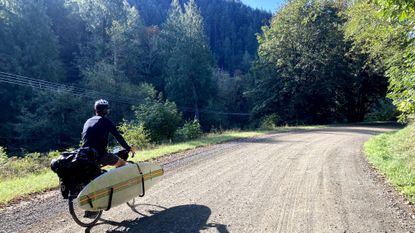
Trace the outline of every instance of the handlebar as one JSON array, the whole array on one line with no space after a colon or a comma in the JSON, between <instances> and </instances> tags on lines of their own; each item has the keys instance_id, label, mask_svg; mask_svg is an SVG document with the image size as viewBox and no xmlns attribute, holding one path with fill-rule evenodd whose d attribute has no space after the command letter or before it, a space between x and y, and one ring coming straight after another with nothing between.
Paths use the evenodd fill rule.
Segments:
<instances>
[{"instance_id":1,"label":"handlebar","mask_svg":"<svg viewBox=\"0 0 415 233\"><path fill-rule=\"evenodd\" d=\"M131 147L131 149L132 150L128 151L124 149L120 149L119 147L113 150L113 154L117 155L120 158L126 161L128 160L129 155L130 151L132 153L131 158L134 158L135 154L135 153L137 150L137 148L135 147Z\"/></svg>"}]
</instances>

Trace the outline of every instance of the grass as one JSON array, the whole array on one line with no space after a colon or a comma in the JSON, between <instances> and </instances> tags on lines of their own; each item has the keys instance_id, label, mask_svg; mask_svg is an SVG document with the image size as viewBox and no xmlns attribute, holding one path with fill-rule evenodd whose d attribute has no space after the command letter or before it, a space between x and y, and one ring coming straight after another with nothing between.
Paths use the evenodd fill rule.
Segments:
<instances>
[{"instance_id":1,"label":"grass","mask_svg":"<svg viewBox=\"0 0 415 233\"><path fill-rule=\"evenodd\" d=\"M15 178L8 180L0 182L0 205L6 204L15 199L21 197L26 196L33 193L36 193L58 187L58 177L52 171L48 171L41 174L35 174L24 177Z\"/></svg>"},{"instance_id":2,"label":"grass","mask_svg":"<svg viewBox=\"0 0 415 233\"><path fill-rule=\"evenodd\" d=\"M200 147L238 139L254 137L274 132L285 132L294 130L323 128L325 126L304 126L300 127L282 127L271 130L257 131L227 131L221 134L208 134L199 139L181 143L161 145L154 148L138 152L134 159L135 162L148 160L159 157L171 154L193 149ZM27 196L34 193L38 193L58 187L58 176L49 169L44 169L36 174L28 174L21 177L10 177L6 179L0 179L0 205L6 205L14 200Z\"/></svg>"},{"instance_id":3,"label":"grass","mask_svg":"<svg viewBox=\"0 0 415 233\"><path fill-rule=\"evenodd\" d=\"M376 168L386 177L387 181L391 184L409 200L410 202L415 203L415 125L410 125L403 129L395 132L387 133L371 138L365 145L365 153L370 163Z\"/></svg>"}]
</instances>

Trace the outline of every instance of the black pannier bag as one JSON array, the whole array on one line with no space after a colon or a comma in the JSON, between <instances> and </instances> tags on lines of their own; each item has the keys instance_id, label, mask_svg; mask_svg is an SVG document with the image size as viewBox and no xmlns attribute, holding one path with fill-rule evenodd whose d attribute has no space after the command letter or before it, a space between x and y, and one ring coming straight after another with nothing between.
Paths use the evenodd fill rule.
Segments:
<instances>
[{"instance_id":1,"label":"black pannier bag","mask_svg":"<svg viewBox=\"0 0 415 233\"><path fill-rule=\"evenodd\" d=\"M66 152L62 154L59 158L52 160L51 165L51 169L58 175L60 183L60 187L62 195L66 200L68 198L69 194L73 195L77 195L79 185L85 185L95 178L101 174L101 170L97 163L97 154L95 150L91 148L85 147L72 152Z\"/></svg>"}]
</instances>

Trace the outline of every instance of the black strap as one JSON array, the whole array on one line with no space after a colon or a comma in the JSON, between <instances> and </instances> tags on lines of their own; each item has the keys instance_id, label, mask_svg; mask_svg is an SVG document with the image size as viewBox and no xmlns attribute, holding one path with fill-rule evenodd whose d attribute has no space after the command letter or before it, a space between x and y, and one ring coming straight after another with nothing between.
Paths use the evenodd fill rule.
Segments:
<instances>
[{"instance_id":1,"label":"black strap","mask_svg":"<svg viewBox=\"0 0 415 233\"><path fill-rule=\"evenodd\" d=\"M114 188L112 187L111 186L109 197L108 207L107 207L106 211L110 210L112 205L112 201Z\"/></svg>"},{"instance_id":2,"label":"black strap","mask_svg":"<svg viewBox=\"0 0 415 233\"><path fill-rule=\"evenodd\" d=\"M93 206L92 199L88 196L87 195L88 201L88 202L91 208L95 208Z\"/></svg>"},{"instance_id":3,"label":"black strap","mask_svg":"<svg viewBox=\"0 0 415 233\"><path fill-rule=\"evenodd\" d=\"M142 184L142 194L139 195L139 197L144 197L145 195L145 183L144 176L140 167L137 163L136 165L141 176Z\"/></svg>"}]
</instances>

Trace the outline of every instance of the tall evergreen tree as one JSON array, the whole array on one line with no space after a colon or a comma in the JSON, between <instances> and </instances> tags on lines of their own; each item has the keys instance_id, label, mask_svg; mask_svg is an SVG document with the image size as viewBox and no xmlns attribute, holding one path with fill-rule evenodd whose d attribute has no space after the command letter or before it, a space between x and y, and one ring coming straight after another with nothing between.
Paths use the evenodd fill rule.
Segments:
<instances>
[{"instance_id":1,"label":"tall evergreen tree","mask_svg":"<svg viewBox=\"0 0 415 233\"><path fill-rule=\"evenodd\" d=\"M138 84L143 81L143 77L140 71L141 60L146 53L142 51L143 34L145 30L140 18L138 11L125 0L121 1L101 0L96 1L78 0L68 0L67 4L70 9L81 18L85 26L87 34L87 40L80 45L80 54L78 58L78 65L82 78L82 84L91 89L105 93L102 97L106 98L105 94L110 96L125 95L139 100L143 98L139 90ZM115 104L113 107L115 111L113 117L116 122L120 121L124 118L129 118L133 116L130 104Z\"/></svg>"},{"instance_id":2,"label":"tall evergreen tree","mask_svg":"<svg viewBox=\"0 0 415 233\"><path fill-rule=\"evenodd\" d=\"M166 56L166 67L164 74L166 84L165 91L167 98L175 102L180 106L186 107L194 112L194 117L198 120L200 115L199 108L206 106L212 94L213 83L211 79L213 62L211 54L204 31L202 18L194 0L189 1L185 6L184 14L178 0L173 0L167 21L162 30L162 39L166 49L165 58Z\"/></svg>"},{"instance_id":3,"label":"tall evergreen tree","mask_svg":"<svg viewBox=\"0 0 415 233\"><path fill-rule=\"evenodd\" d=\"M32 0L27 1L17 0L1 0L0 5L0 66L1 71L52 81L60 81L64 79L59 58L57 39L52 29L50 19L46 13L46 6L44 1ZM16 144L20 144L31 137L26 131L22 131L18 124L21 119L27 117L24 106L32 102L33 98L37 98L40 95L29 88L23 87L16 88L10 85L2 83L0 86L0 92L2 96L0 103L3 113L0 117L0 143L4 145ZM42 118L47 119L48 115L44 114L36 114L32 121L28 120L28 126L35 130L39 128L33 123Z\"/></svg>"},{"instance_id":4,"label":"tall evergreen tree","mask_svg":"<svg viewBox=\"0 0 415 233\"><path fill-rule=\"evenodd\" d=\"M51 27L51 22L46 13L46 8L44 0L31 0L27 1L17 0L1 0L0 7L2 18L1 22L2 26L0 30L2 34L1 38L0 51L1 55L0 62L3 71L5 71L38 78L57 81L62 78L61 68L61 64L58 59L58 50L57 39Z\"/></svg>"},{"instance_id":5,"label":"tall evergreen tree","mask_svg":"<svg viewBox=\"0 0 415 233\"><path fill-rule=\"evenodd\" d=\"M68 0L67 5L71 8L73 12L79 15L85 24L88 35L88 39L81 47L81 56L79 62L80 69L93 66L98 62L105 62L112 65L114 69L122 73L129 65L134 63L139 58L135 56L140 43L140 38L143 28L138 12L134 7L130 6L126 0L120 1L101 0L97 1L75 0Z\"/></svg>"},{"instance_id":6,"label":"tall evergreen tree","mask_svg":"<svg viewBox=\"0 0 415 233\"><path fill-rule=\"evenodd\" d=\"M208 38L208 42L218 67L231 73L240 72L246 73L248 70L246 67L246 62L243 58L246 51L249 55L250 59L249 64L254 59L258 45L255 34L261 31L261 27L268 22L272 15L268 12L253 9L245 5L239 1L213 0L195 0L196 4L199 6L201 15L204 19L205 32ZM146 25L160 25L165 21L168 16L169 6L172 0L130 0L130 2L137 7L141 14ZM181 6L189 0L180 0Z\"/></svg>"}]
</instances>

